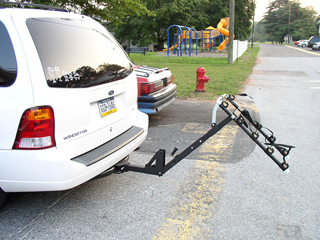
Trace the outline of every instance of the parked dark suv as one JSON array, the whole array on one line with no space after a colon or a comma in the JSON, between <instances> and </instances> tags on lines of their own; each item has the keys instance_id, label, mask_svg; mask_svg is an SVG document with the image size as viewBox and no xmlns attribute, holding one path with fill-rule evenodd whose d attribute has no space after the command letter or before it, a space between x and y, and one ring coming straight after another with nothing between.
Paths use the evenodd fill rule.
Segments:
<instances>
[{"instance_id":1,"label":"parked dark suv","mask_svg":"<svg viewBox=\"0 0 320 240\"><path fill-rule=\"evenodd\" d=\"M317 37L311 37L309 40L307 47L313 48L312 47L315 43L320 42L320 36L315 36Z\"/></svg>"}]
</instances>

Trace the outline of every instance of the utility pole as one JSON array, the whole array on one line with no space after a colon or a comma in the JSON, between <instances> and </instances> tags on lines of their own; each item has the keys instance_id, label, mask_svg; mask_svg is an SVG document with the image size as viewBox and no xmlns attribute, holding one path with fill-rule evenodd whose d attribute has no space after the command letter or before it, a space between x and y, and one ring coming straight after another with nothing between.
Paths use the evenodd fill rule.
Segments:
<instances>
[{"instance_id":1,"label":"utility pole","mask_svg":"<svg viewBox=\"0 0 320 240\"><path fill-rule=\"evenodd\" d=\"M255 1L253 2L254 6L253 16L252 31L252 35L251 48L253 48L254 34L255 21L254 18L255 20L254 16L255 16L256 2Z\"/></svg>"},{"instance_id":2,"label":"utility pole","mask_svg":"<svg viewBox=\"0 0 320 240\"><path fill-rule=\"evenodd\" d=\"M251 38L252 36L251 43L251 48L253 48L254 34L254 24L255 26L254 19L254 15L253 18L252 29L252 33Z\"/></svg>"},{"instance_id":3,"label":"utility pole","mask_svg":"<svg viewBox=\"0 0 320 240\"><path fill-rule=\"evenodd\" d=\"M235 7L235 0L229 0L229 39L228 56L228 62L229 64L233 64L233 49L234 31L234 25Z\"/></svg>"},{"instance_id":4,"label":"utility pole","mask_svg":"<svg viewBox=\"0 0 320 240\"><path fill-rule=\"evenodd\" d=\"M291 2L289 2L289 19L288 34L288 43L289 45L291 43L290 38L291 40L290 35L290 29L291 15Z\"/></svg>"}]
</instances>

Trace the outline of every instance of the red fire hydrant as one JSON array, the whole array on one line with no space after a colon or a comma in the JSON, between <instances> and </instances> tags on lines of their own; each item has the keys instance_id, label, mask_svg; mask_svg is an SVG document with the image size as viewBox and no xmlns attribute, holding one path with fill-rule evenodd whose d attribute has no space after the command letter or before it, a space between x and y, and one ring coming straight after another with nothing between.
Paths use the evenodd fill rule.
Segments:
<instances>
[{"instance_id":1,"label":"red fire hydrant","mask_svg":"<svg viewBox=\"0 0 320 240\"><path fill-rule=\"evenodd\" d=\"M197 74L197 85L195 91L198 92L205 92L204 83L209 81L209 77L204 75L205 73L205 69L203 67L199 67L196 72Z\"/></svg>"}]
</instances>

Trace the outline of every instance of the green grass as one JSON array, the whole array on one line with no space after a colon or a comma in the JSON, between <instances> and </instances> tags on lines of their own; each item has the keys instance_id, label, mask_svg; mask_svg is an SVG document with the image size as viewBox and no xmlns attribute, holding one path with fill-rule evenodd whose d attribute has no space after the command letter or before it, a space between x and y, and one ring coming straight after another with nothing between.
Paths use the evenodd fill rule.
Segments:
<instances>
[{"instance_id":1,"label":"green grass","mask_svg":"<svg viewBox=\"0 0 320 240\"><path fill-rule=\"evenodd\" d=\"M134 63L144 65L158 67L169 67L173 74L174 82L178 88L177 95L178 99L214 100L220 95L225 93L230 94L235 94L240 93L244 86L249 75L251 74L256 62L258 52L260 48L255 46L253 48L249 47L247 51L236 61L232 64L228 64L228 57L217 57L213 58L209 57L177 57L173 56L169 57L165 56L161 56L156 53L147 53L145 57L143 54L130 54L130 58ZM209 77L209 82L205 84L206 93L195 93L196 83L196 71L199 66L203 66L206 72L205 75Z\"/></svg>"}]
</instances>

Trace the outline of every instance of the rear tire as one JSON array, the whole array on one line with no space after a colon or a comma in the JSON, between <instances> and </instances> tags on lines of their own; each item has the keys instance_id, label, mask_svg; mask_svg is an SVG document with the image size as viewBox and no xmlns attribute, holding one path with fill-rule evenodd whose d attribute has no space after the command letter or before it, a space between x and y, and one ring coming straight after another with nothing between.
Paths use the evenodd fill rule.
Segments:
<instances>
[{"instance_id":1,"label":"rear tire","mask_svg":"<svg viewBox=\"0 0 320 240\"><path fill-rule=\"evenodd\" d=\"M9 195L0 188L0 207L4 204L7 198L7 195Z\"/></svg>"}]
</instances>

